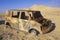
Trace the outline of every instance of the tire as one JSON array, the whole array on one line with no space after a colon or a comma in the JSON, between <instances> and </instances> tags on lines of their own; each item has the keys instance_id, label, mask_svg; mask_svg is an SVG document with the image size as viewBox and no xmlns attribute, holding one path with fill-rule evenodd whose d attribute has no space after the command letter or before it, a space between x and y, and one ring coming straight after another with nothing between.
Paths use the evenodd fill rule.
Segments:
<instances>
[{"instance_id":1,"label":"tire","mask_svg":"<svg viewBox=\"0 0 60 40\"><path fill-rule=\"evenodd\" d=\"M29 32L30 33L33 35L38 35L40 33L38 31L34 29L30 29Z\"/></svg>"}]
</instances>

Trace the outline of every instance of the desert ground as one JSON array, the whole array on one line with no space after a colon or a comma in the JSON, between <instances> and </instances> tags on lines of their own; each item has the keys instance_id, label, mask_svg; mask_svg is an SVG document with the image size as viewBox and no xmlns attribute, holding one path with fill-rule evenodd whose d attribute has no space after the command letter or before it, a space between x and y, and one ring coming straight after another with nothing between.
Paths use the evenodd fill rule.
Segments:
<instances>
[{"instance_id":1,"label":"desert ground","mask_svg":"<svg viewBox=\"0 0 60 40\"><path fill-rule=\"evenodd\" d=\"M18 31L19 30L11 29L11 28L7 28L5 27L6 25L4 24L4 21L2 21L3 23L0 22L0 40L60 40L60 11L59 8L58 9L57 8L51 8L49 7L48 8L46 7L46 9L44 9L44 7L41 8L40 10L40 6L38 6L40 11L41 10L42 13L41 13L44 17L53 21L52 22L55 24L55 27L54 30L52 30L51 32L45 34L39 34L37 37L36 35L33 35L29 33L23 32L22 31ZM36 6L30 8L33 8L34 11L36 9L37 10L39 9ZM4 17L2 17L2 18L0 17L0 21L2 20ZM35 7L36 7L36 8ZM35 9L34 9L35 8ZM41 9L42 9L42 10ZM44 10L43 9L44 9Z\"/></svg>"}]
</instances>

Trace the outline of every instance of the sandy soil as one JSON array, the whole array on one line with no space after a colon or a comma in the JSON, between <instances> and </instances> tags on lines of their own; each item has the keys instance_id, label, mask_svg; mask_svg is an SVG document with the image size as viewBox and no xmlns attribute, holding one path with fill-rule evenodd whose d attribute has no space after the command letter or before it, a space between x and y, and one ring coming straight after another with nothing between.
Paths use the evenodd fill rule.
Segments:
<instances>
[{"instance_id":1,"label":"sandy soil","mask_svg":"<svg viewBox=\"0 0 60 40\"><path fill-rule=\"evenodd\" d=\"M27 33L20 31L8 28L6 29L5 25L0 25L0 39L3 40L60 40L60 31L58 31L57 27L56 30L55 30L50 33L44 34L40 34L37 36Z\"/></svg>"}]
</instances>

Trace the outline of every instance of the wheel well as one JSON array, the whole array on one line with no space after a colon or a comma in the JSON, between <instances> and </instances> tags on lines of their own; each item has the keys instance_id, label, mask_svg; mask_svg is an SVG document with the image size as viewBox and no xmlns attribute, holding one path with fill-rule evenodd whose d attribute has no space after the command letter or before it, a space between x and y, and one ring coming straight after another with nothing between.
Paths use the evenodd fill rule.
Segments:
<instances>
[{"instance_id":1,"label":"wheel well","mask_svg":"<svg viewBox=\"0 0 60 40\"><path fill-rule=\"evenodd\" d=\"M6 25L10 25L9 26L11 25L7 22L6 21Z\"/></svg>"},{"instance_id":2,"label":"wheel well","mask_svg":"<svg viewBox=\"0 0 60 40\"><path fill-rule=\"evenodd\" d=\"M31 29L29 29L29 33L31 33L32 30L35 30L37 33L37 35L41 33L37 30L33 28Z\"/></svg>"},{"instance_id":3,"label":"wheel well","mask_svg":"<svg viewBox=\"0 0 60 40\"><path fill-rule=\"evenodd\" d=\"M6 22L6 26L7 24L6 29L8 27L12 28L10 24L11 23Z\"/></svg>"}]
</instances>

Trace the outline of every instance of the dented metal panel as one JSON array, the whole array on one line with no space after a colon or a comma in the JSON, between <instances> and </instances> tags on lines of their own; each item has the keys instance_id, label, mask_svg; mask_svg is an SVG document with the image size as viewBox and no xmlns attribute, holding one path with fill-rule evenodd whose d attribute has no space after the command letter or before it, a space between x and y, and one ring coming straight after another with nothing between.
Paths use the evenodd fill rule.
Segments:
<instances>
[{"instance_id":1,"label":"dented metal panel","mask_svg":"<svg viewBox=\"0 0 60 40\"><path fill-rule=\"evenodd\" d=\"M40 32L42 33L41 26L45 23L49 24L47 23L48 21L47 20L49 19L45 19L41 14L40 11L36 11L28 10L9 10L8 12L7 10L6 17L6 21L5 19L6 23L8 22L11 26L13 28L20 30L27 31L27 32L31 29L35 29ZM47 33L49 31L48 29ZM35 14L35 12L36 12L36 13ZM43 27L44 27L44 26L43 25ZM46 28L46 30L47 30L47 29ZM45 30L44 29L44 31L45 31Z\"/></svg>"}]
</instances>

